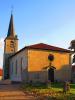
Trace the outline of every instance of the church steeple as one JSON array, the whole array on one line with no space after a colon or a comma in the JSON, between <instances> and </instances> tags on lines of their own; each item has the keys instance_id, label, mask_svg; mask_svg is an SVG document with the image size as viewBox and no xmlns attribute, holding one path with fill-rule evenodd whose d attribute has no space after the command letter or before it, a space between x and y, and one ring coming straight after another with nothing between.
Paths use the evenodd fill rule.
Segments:
<instances>
[{"instance_id":1,"label":"church steeple","mask_svg":"<svg viewBox=\"0 0 75 100\"><path fill-rule=\"evenodd\" d=\"M9 66L10 68L9 63L9 57L18 51L18 39L16 33L15 35L14 26L13 19L13 15L11 12L11 16L8 30L7 36L4 41L4 56L3 63L4 61L3 66L3 75L4 79L8 79L9 77L9 73L10 69Z\"/></svg>"},{"instance_id":2,"label":"church steeple","mask_svg":"<svg viewBox=\"0 0 75 100\"><path fill-rule=\"evenodd\" d=\"M13 14L11 12L11 16L9 25L7 37L11 37L11 38L15 37L14 25L13 20Z\"/></svg>"}]
</instances>

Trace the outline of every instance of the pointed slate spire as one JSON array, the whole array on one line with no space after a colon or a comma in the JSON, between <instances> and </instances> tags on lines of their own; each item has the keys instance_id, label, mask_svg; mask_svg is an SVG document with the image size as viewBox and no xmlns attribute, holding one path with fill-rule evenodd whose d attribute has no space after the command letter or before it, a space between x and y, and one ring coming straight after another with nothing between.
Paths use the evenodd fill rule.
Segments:
<instances>
[{"instance_id":1,"label":"pointed slate spire","mask_svg":"<svg viewBox=\"0 0 75 100\"><path fill-rule=\"evenodd\" d=\"M14 25L13 20L13 14L11 12L11 16L9 25L7 37L15 37Z\"/></svg>"}]
</instances>

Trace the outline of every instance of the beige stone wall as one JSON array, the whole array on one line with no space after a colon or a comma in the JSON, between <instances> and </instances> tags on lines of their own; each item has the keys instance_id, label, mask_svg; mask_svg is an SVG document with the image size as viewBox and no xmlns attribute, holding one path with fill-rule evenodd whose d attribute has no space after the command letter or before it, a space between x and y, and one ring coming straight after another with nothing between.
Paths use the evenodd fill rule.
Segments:
<instances>
[{"instance_id":1,"label":"beige stone wall","mask_svg":"<svg viewBox=\"0 0 75 100\"><path fill-rule=\"evenodd\" d=\"M71 68L70 63L71 65L70 60L71 62L70 58L70 54L68 53L62 52L58 52L46 50L29 50L31 49L28 50L26 49L21 52L17 54L13 57L10 60L10 72L11 72L12 65L12 61L14 63L13 67L15 71L16 66L15 68L15 62L17 59L18 73L16 76L13 72L13 74L10 73L11 76L11 80L14 81L23 81L27 82L28 81L32 81L36 82L38 81L43 82L48 81L48 69L43 69L48 66L49 66L50 61L48 60L48 56L49 54L53 54L54 56L54 61L52 62L52 66L54 66L56 68L54 72L54 79L60 81L66 81L71 80ZM21 71L21 58L23 58L22 69L22 74Z\"/></svg>"},{"instance_id":2,"label":"beige stone wall","mask_svg":"<svg viewBox=\"0 0 75 100\"><path fill-rule=\"evenodd\" d=\"M18 50L18 40L13 40L15 39L11 40L13 39L9 39L5 40L5 45L4 50L5 48L5 53L11 53L19 51ZM12 45L11 47L11 41L15 42L14 43L13 47Z\"/></svg>"},{"instance_id":3,"label":"beige stone wall","mask_svg":"<svg viewBox=\"0 0 75 100\"><path fill-rule=\"evenodd\" d=\"M39 80L41 79L41 81L47 81L48 77L47 70L43 70L45 67L49 65L48 55L51 54L55 55L54 56L54 60L52 64L56 69L54 75L54 79L60 81L71 80L71 73L70 58L70 54L68 53L63 52L59 52L44 50L28 50L28 65L29 79L30 80L36 81L36 77L35 79L36 76L38 81Z\"/></svg>"},{"instance_id":4,"label":"beige stone wall","mask_svg":"<svg viewBox=\"0 0 75 100\"><path fill-rule=\"evenodd\" d=\"M29 83L30 81L37 82L47 82L48 78L47 80L48 74L47 76L47 71L43 70L45 71L30 71L28 72L29 76Z\"/></svg>"}]
</instances>

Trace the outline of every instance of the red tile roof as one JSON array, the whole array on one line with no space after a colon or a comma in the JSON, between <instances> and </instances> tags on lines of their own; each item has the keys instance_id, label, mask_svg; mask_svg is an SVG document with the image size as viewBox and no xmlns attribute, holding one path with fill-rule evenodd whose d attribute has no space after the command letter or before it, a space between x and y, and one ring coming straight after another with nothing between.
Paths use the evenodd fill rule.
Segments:
<instances>
[{"instance_id":1,"label":"red tile roof","mask_svg":"<svg viewBox=\"0 0 75 100\"><path fill-rule=\"evenodd\" d=\"M55 51L68 52L72 52L70 50L64 49L59 47L53 46L47 44L41 43L37 44L36 44L25 47L31 49L36 49L49 50Z\"/></svg>"},{"instance_id":2,"label":"red tile roof","mask_svg":"<svg viewBox=\"0 0 75 100\"><path fill-rule=\"evenodd\" d=\"M1 68L0 70L0 76L4 75L3 74L3 70Z\"/></svg>"},{"instance_id":3,"label":"red tile roof","mask_svg":"<svg viewBox=\"0 0 75 100\"><path fill-rule=\"evenodd\" d=\"M33 49L46 50L56 51L61 52L65 52L69 53L72 52L72 51L58 47L49 45L48 44L40 43L39 44L29 45L31 46L26 46L17 52L13 55L8 58L10 58L14 56L25 49Z\"/></svg>"}]
</instances>

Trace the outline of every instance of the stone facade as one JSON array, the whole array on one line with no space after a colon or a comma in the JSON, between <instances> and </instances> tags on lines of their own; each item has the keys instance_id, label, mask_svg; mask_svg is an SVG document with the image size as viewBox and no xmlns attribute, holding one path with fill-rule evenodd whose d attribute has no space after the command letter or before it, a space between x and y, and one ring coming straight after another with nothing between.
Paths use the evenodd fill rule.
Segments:
<instances>
[{"instance_id":1,"label":"stone facade","mask_svg":"<svg viewBox=\"0 0 75 100\"><path fill-rule=\"evenodd\" d=\"M27 81L28 77L27 79L27 75L28 71L27 72L28 68L28 50L25 50L19 53L15 56L13 56L10 60L10 79L13 81L19 81L17 82L23 81ZM15 71L16 71L16 72L15 73ZM12 73L12 74L11 75L11 73Z\"/></svg>"},{"instance_id":2,"label":"stone facade","mask_svg":"<svg viewBox=\"0 0 75 100\"><path fill-rule=\"evenodd\" d=\"M5 45L4 50L6 54L9 54L14 53L18 51L18 39L16 38L6 38L5 41Z\"/></svg>"},{"instance_id":3,"label":"stone facade","mask_svg":"<svg viewBox=\"0 0 75 100\"><path fill-rule=\"evenodd\" d=\"M71 79L71 63L70 56L71 54L67 52L62 52L47 50L30 49L24 49L17 53L13 56L10 59L10 79L13 81L21 81L19 82L23 81L28 82L32 81L35 82L39 81L40 82L44 82L48 81L48 70L50 66L49 65L50 61L48 59L48 55L50 54L54 55L54 61L52 63L52 67L53 65L56 69L54 71L54 81L70 81ZM17 74L15 74L15 70L18 70L17 71ZM49 67L46 69L44 68ZM16 69L16 65L17 67L17 69ZM12 72L13 69L13 74ZM16 63L17 60L17 64Z\"/></svg>"},{"instance_id":4,"label":"stone facade","mask_svg":"<svg viewBox=\"0 0 75 100\"><path fill-rule=\"evenodd\" d=\"M48 69L44 70L45 67L48 66L49 66L49 62L48 57L49 54L53 54L54 56L54 61L52 62L52 66L54 66L56 68L54 72L54 80L63 81L70 81L71 79L71 66L70 57L70 53L59 52L46 50L29 50L28 53L28 68L29 76L29 80L31 80L35 81L36 74L38 78L36 79L39 80L41 79L42 82L45 81L49 80L48 79Z\"/></svg>"}]
</instances>

